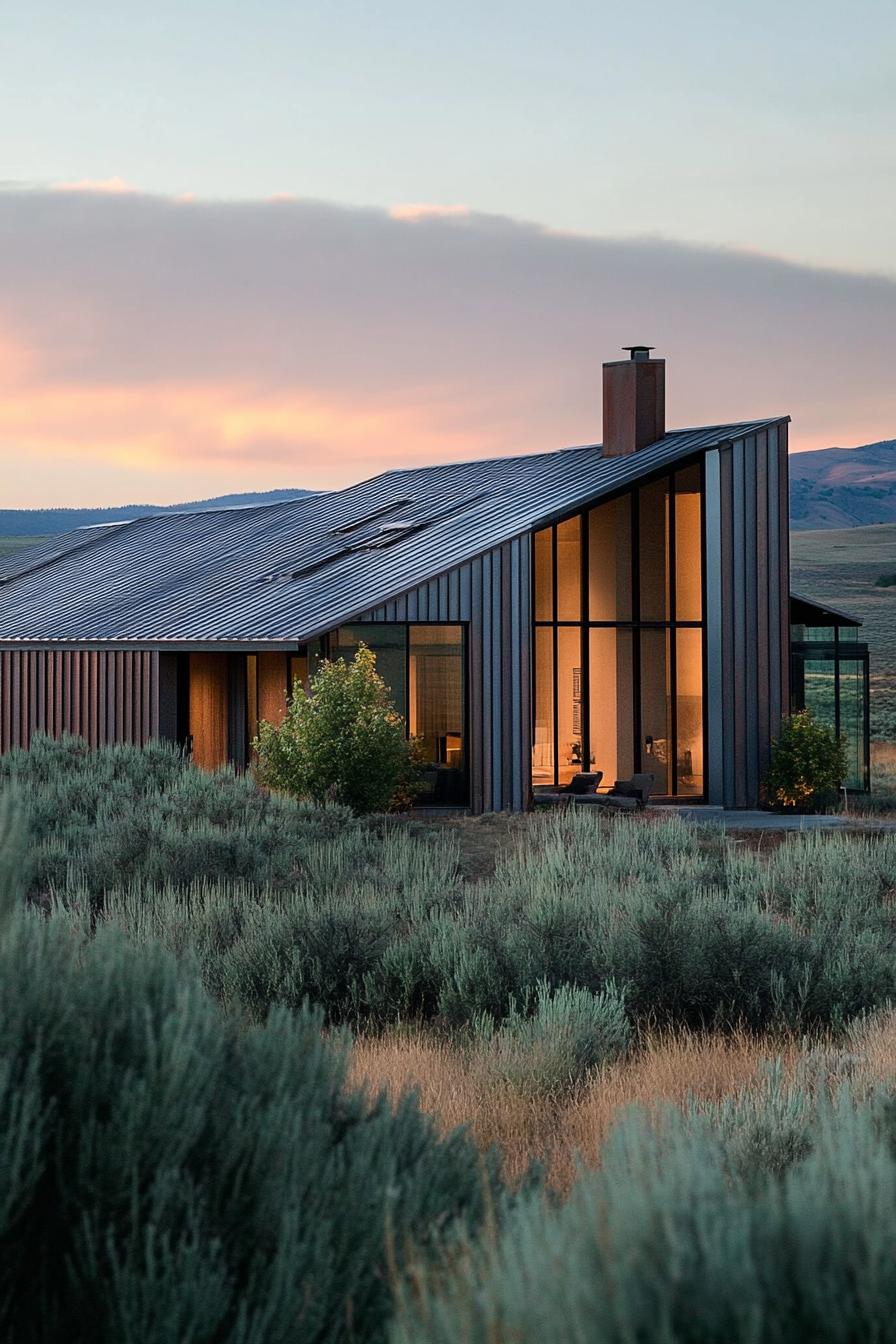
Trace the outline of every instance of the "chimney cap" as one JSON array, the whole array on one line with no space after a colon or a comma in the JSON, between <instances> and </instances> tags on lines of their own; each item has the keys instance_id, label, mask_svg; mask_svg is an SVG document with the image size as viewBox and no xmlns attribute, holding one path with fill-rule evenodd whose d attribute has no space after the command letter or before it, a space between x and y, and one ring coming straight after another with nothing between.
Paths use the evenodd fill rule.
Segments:
<instances>
[{"instance_id":1,"label":"chimney cap","mask_svg":"<svg viewBox=\"0 0 896 1344\"><path fill-rule=\"evenodd\" d=\"M650 354L656 347L644 345L632 345L623 347L621 349L628 351L632 360L645 360L650 358Z\"/></svg>"}]
</instances>

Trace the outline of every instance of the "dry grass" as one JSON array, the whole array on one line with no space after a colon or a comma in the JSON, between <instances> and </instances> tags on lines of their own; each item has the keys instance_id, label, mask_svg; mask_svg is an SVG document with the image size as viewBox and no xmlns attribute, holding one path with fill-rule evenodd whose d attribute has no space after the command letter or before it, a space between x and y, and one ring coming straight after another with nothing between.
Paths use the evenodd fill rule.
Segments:
<instances>
[{"instance_id":1,"label":"dry grass","mask_svg":"<svg viewBox=\"0 0 896 1344\"><path fill-rule=\"evenodd\" d=\"M782 1059L786 1074L791 1074L809 1045L831 1046L831 1041L803 1042L790 1038L680 1032L648 1035L629 1059L602 1069L582 1089L558 1097L530 1096L491 1076L474 1050L461 1048L424 1031L358 1039L353 1049L349 1081L375 1092L385 1089L393 1099L410 1090L417 1090L422 1108L434 1117L443 1133L465 1123L481 1148L496 1143L504 1152L507 1178L517 1181L534 1159L544 1163L550 1184L562 1194L569 1190L579 1164L596 1165L602 1145L622 1109L634 1103L652 1109L666 1104L683 1105L690 1099L709 1104L730 1095L763 1086L770 1058ZM853 1062L852 1077L855 1083L896 1083L896 1010L890 1010L854 1027L840 1046Z\"/></svg>"},{"instance_id":2,"label":"dry grass","mask_svg":"<svg viewBox=\"0 0 896 1344\"><path fill-rule=\"evenodd\" d=\"M850 1030L847 1044L859 1061L857 1067L860 1078L869 1083L896 1083L896 1008L879 1012Z\"/></svg>"},{"instance_id":3,"label":"dry grass","mask_svg":"<svg viewBox=\"0 0 896 1344\"><path fill-rule=\"evenodd\" d=\"M491 1076L475 1053L422 1033L359 1038L352 1054L351 1081L375 1092L384 1088L394 1099L410 1089L418 1091L422 1108L434 1116L443 1132L466 1123L479 1146L499 1145L504 1152L508 1178L518 1180L533 1159L544 1163L551 1185L563 1193L570 1188L578 1162L596 1163L603 1143L621 1109L628 1105L684 1104L689 1097L708 1102L759 1084L769 1057L780 1056L791 1069L801 1053L798 1042L738 1035L703 1035L685 1032L647 1036L638 1051L625 1061L606 1067L576 1092L557 1097L530 1096ZM896 1020L889 1040L892 1056L896 1060ZM883 1039L874 1048L884 1054Z\"/></svg>"}]
</instances>

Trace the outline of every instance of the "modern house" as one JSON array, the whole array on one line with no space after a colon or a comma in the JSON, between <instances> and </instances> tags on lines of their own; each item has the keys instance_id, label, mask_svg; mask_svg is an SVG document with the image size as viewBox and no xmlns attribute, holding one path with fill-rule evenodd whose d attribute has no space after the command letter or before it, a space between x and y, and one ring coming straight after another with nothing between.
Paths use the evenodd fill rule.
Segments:
<instances>
[{"instance_id":1,"label":"modern house","mask_svg":"<svg viewBox=\"0 0 896 1344\"><path fill-rule=\"evenodd\" d=\"M305 682L321 657L349 654L361 639L372 648L411 734L420 737L430 764L424 803L482 811L526 808L535 789L561 784L589 763L609 781L646 769L656 775L658 795L742 807L756 804L773 737L791 702L787 416L667 432L665 425L665 364L645 347L632 347L629 358L603 366L604 443L522 456L392 471L341 491L256 507L146 516L112 526L81 529L8 558L0 577L0 751L28 743L34 731L80 734L92 744L162 737L186 745L201 766L246 765L259 719L279 720L294 680Z\"/></svg>"}]
</instances>

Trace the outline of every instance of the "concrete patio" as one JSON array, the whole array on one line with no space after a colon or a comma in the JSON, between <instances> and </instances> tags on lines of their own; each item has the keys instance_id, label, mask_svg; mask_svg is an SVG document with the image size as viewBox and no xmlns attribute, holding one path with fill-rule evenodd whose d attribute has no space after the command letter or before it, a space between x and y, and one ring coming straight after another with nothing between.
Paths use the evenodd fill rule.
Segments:
<instances>
[{"instance_id":1,"label":"concrete patio","mask_svg":"<svg viewBox=\"0 0 896 1344\"><path fill-rule=\"evenodd\" d=\"M875 833L896 831L896 818L878 818L844 813L809 815L782 814L759 810L728 810L715 806L670 805L652 805L647 811L658 817L673 814L696 824L719 826L732 831L845 831Z\"/></svg>"}]
</instances>

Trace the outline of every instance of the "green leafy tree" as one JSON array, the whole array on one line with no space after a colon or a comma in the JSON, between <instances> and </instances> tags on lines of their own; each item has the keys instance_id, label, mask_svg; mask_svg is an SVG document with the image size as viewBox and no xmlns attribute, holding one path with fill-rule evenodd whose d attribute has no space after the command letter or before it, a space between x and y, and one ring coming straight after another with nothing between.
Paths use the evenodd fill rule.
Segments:
<instances>
[{"instance_id":1,"label":"green leafy tree","mask_svg":"<svg viewBox=\"0 0 896 1344\"><path fill-rule=\"evenodd\" d=\"M308 695L297 685L289 700L286 716L279 727L262 721L256 743L259 780L266 786L293 796L341 803L361 814L409 806L415 792L419 753L416 743L406 739L404 721L396 711L387 686L377 672L374 653L361 643L352 661L338 660L324 662L312 681Z\"/></svg>"},{"instance_id":2,"label":"green leafy tree","mask_svg":"<svg viewBox=\"0 0 896 1344\"><path fill-rule=\"evenodd\" d=\"M774 806L814 811L832 802L848 770L845 741L828 726L817 721L809 709L804 709L785 719L772 749L770 765L765 780L768 801Z\"/></svg>"}]
</instances>

